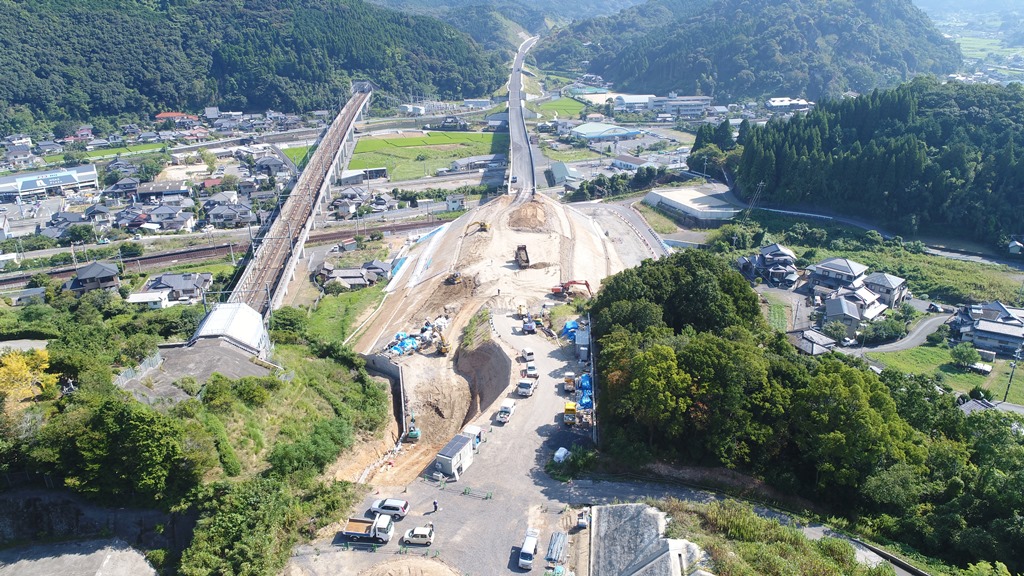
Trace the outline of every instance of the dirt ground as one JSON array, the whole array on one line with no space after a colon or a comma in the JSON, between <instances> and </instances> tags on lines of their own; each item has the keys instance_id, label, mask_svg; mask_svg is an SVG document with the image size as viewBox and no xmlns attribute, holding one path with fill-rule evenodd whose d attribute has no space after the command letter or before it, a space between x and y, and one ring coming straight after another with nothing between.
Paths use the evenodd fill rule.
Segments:
<instances>
[{"instance_id":1,"label":"dirt ground","mask_svg":"<svg viewBox=\"0 0 1024 576\"><path fill-rule=\"evenodd\" d=\"M625 268L615 246L636 250L628 238L608 239L589 217L542 196L514 206L511 197L501 197L486 204L455 221L442 233L411 248L404 275L392 283L397 285L353 346L362 353L380 352L397 332L417 333L425 320L447 315L450 323L445 332L456 346L463 328L481 307L488 307L494 314L512 311L520 304L537 313L543 305L557 302L550 297L551 287L569 280L587 280L595 292L603 278ZM460 363L461 371L454 368L455 353L445 357L431 350L395 359L403 367L409 406L424 437L416 444L406 445L375 472L371 481L377 486L405 486L428 469L437 451L461 429L467 417L487 410L498 393L511 380L512 374L493 374L501 364L498 347L484 348ZM354 461L337 476L350 478L381 456L379 445L346 458ZM531 263L529 269L518 269L512 254L519 243L527 245ZM443 281L452 270L463 273L462 285L448 285ZM491 230L482 233L470 222L488 221Z\"/></svg>"}]
</instances>

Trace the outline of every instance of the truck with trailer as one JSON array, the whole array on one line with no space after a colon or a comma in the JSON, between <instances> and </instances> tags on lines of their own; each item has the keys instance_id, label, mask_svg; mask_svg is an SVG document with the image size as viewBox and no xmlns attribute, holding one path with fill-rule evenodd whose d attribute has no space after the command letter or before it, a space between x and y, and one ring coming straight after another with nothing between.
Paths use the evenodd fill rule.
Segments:
<instances>
[{"instance_id":1,"label":"truck with trailer","mask_svg":"<svg viewBox=\"0 0 1024 576\"><path fill-rule=\"evenodd\" d=\"M394 525L393 518L388 515L378 514L373 518L357 517L348 519L344 528L341 533L351 540L357 541L368 540L372 540L380 544L386 543L390 540L394 533Z\"/></svg>"},{"instance_id":2,"label":"truck with trailer","mask_svg":"<svg viewBox=\"0 0 1024 576\"><path fill-rule=\"evenodd\" d=\"M517 264L521 268L528 268L530 264L529 258L526 245L518 245L514 253L514 257Z\"/></svg>"}]
</instances>

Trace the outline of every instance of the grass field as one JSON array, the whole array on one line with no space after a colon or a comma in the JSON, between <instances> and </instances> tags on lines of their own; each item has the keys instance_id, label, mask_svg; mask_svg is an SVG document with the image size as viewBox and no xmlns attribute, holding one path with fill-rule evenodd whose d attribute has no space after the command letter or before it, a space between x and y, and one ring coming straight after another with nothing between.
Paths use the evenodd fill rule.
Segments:
<instances>
[{"instance_id":1,"label":"grass field","mask_svg":"<svg viewBox=\"0 0 1024 576\"><path fill-rule=\"evenodd\" d=\"M546 157L554 161L567 162L575 162L603 158L603 155L586 148L575 148L563 150L554 150L546 146L542 147L542 154Z\"/></svg>"},{"instance_id":2,"label":"grass field","mask_svg":"<svg viewBox=\"0 0 1024 576\"><path fill-rule=\"evenodd\" d=\"M1024 53L1024 48L1008 46L1004 45L1002 40L990 38L972 37L961 37L954 40L959 44L965 58L972 59L983 59L991 54L1003 56L1012 56L1020 53Z\"/></svg>"},{"instance_id":3,"label":"grass field","mask_svg":"<svg viewBox=\"0 0 1024 576\"><path fill-rule=\"evenodd\" d=\"M377 286L340 294L336 296L326 296L321 300L317 309L310 317L307 331L310 337L325 341L340 341L347 337L355 327L354 322L364 310L377 304L383 297L383 284Z\"/></svg>"},{"instance_id":4,"label":"grass field","mask_svg":"<svg viewBox=\"0 0 1024 576\"><path fill-rule=\"evenodd\" d=\"M118 148L103 148L86 152L85 156L89 158L112 157L118 155L122 155L126 156L159 150L167 145L163 143L149 143L129 146ZM48 163L64 161L64 154L44 156L44 160Z\"/></svg>"},{"instance_id":5,"label":"grass field","mask_svg":"<svg viewBox=\"0 0 1024 576\"><path fill-rule=\"evenodd\" d=\"M462 158L488 154L509 154L509 134L469 132L443 132L437 131L424 136L377 138L362 138L358 140L353 157L349 165L350 169L360 169L386 167L393 182L420 178L435 174L438 168L448 168L452 161Z\"/></svg>"},{"instance_id":6,"label":"grass field","mask_svg":"<svg viewBox=\"0 0 1024 576\"><path fill-rule=\"evenodd\" d=\"M300 170L304 167L307 153L311 154L317 148L314 146L300 146L297 147L282 149L282 152L286 155L298 166Z\"/></svg>"},{"instance_id":7,"label":"grass field","mask_svg":"<svg viewBox=\"0 0 1024 576\"><path fill-rule=\"evenodd\" d=\"M584 110L585 104L574 99L562 97L558 99L545 102L537 106L538 110L548 116L552 113L557 113L559 118L564 119L572 119L577 118L580 112Z\"/></svg>"},{"instance_id":8,"label":"grass field","mask_svg":"<svg viewBox=\"0 0 1024 576\"><path fill-rule=\"evenodd\" d=\"M679 231L679 228L674 221L650 206L641 202L633 203L633 207L638 210L651 228L660 234L671 234Z\"/></svg>"},{"instance_id":9,"label":"grass field","mask_svg":"<svg viewBox=\"0 0 1024 576\"><path fill-rule=\"evenodd\" d=\"M789 315L789 307L782 301L771 295L764 295L769 302L767 319L770 326L775 330L784 333L787 331L788 327L787 319Z\"/></svg>"},{"instance_id":10,"label":"grass field","mask_svg":"<svg viewBox=\"0 0 1024 576\"><path fill-rule=\"evenodd\" d=\"M993 372L987 376L964 370L954 365L948 348L927 345L903 351L882 353L866 353L867 357L885 366L906 373L930 375L941 374L942 383L962 392L968 392L977 385L989 390L997 400L1002 400L1009 378L1011 367L1006 359L997 359L993 364ZM1024 374L1022 379L1011 388L1008 401L1017 404L1024 404Z\"/></svg>"}]
</instances>

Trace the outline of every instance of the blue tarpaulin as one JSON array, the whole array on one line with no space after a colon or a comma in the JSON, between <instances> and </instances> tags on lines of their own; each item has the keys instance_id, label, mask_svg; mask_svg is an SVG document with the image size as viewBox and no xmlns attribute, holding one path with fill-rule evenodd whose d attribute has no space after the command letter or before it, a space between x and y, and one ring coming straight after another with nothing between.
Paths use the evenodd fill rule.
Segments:
<instances>
[{"instance_id":1,"label":"blue tarpaulin","mask_svg":"<svg viewBox=\"0 0 1024 576\"><path fill-rule=\"evenodd\" d=\"M588 393L584 393L579 401L578 406L582 409L589 409L593 408L593 403L592 396Z\"/></svg>"},{"instance_id":2,"label":"blue tarpaulin","mask_svg":"<svg viewBox=\"0 0 1024 576\"><path fill-rule=\"evenodd\" d=\"M580 389L586 391L592 390L592 380L590 374L584 374L579 377Z\"/></svg>"},{"instance_id":3,"label":"blue tarpaulin","mask_svg":"<svg viewBox=\"0 0 1024 576\"><path fill-rule=\"evenodd\" d=\"M574 332L579 326L577 321L571 320L566 322L563 328L560 333L560 335L565 336L569 334Z\"/></svg>"}]
</instances>

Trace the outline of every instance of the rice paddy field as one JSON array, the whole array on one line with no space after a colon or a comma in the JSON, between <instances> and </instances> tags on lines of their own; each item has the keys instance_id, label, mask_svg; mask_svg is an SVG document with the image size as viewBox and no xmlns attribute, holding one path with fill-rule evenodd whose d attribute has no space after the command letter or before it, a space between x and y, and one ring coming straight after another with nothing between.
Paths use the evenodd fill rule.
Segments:
<instances>
[{"instance_id":1,"label":"rice paddy field","mask_svg":"<svg viewBox=\"0 0 1024 576\"><path fill-rule=\"evenodd\" d=\"M509 154L509 134L471 132L424 132L416 131L400 135L381 137L363 137L358 140L348 168L356 170L361 169L387 167L391 182L416 179L435 174L439 168L447 168L455 160L463 158L488 154Z\"/></svg>"}]
</instances>

